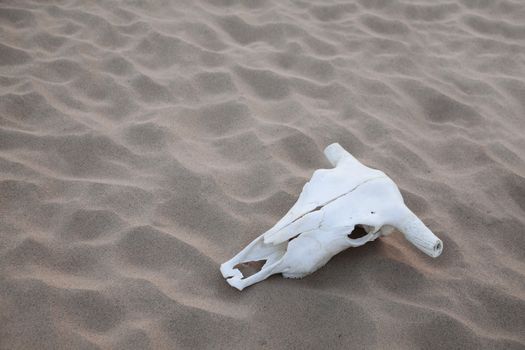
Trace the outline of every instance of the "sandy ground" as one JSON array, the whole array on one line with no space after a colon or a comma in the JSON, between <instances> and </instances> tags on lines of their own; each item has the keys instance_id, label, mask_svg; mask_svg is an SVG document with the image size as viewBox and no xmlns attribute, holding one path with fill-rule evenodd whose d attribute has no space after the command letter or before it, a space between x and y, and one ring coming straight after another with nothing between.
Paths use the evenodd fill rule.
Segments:
<instances>
[{"instance_id":1,"label":"sandy ground","mask_svg":"<svg viewBox=\"0 0 525 350\"><path fill-rule=\"evenodd\" d=\"M408 1L368 0L353 2L264 1L0 1L0 349L525 349L525 3L515 0ZM288 210L315 169L330 167L321 150L331 142L339 142L365 164L383 170L398 183L409 206L444 241L444 255L434 260L419 252L398 233L338 255L316 273L300 281L276 276L240 292L225 284L218 267L273 224Z\"/></svg>"}]
</instances>

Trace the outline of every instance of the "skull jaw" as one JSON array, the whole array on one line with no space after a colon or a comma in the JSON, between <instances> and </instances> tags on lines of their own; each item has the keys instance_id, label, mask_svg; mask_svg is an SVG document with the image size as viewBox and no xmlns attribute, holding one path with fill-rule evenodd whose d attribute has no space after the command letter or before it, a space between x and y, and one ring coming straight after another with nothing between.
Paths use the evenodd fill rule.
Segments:
<instances>
[{"instance_id":1,"label":"skull jaw","mask_svg":"<svg viewBox=\"0 0 525 350\"><path fill-rule=\"evenodd\" d=\"M315 271L326 264L336 252L330 252L322 248L321 244L316 239L306 237L301 235L290 242L282 243L276 246L264 243L263 235L259 237L240 253L228 261L222 264L220 269L222 274L230 285L240 290L265 279L274 274L282 273L283 277L290 278L301 278ZM267 260L259 272L247 277L244 276L240 270L234 267L241 263L249 261L262 260Z\"/></svg>"},{"instance_id":2,"label":"skull jaw","mask_svg":"<svg viewBox=\"0 0 525 350\"><path fill-rule=\"evenodd\" d=\"M227 283L241 291L248 286L261 281L276 273L274 271L281 262L283 257L286 253L286 247L287 243L283 243L278 245L269 245L264 243L264 235L261 235L253 241L240 252L231 259L221 265L220 270ZM241 263L259 260L266 260L260 271L246 278L236 266Z\"/></svg>"},{"instance_id":3,"label":"skull jaw","mask_svg":"<svg viewBox=\"0 0 525 350\"><path fill-rule=\"evenodd\" d=\"M393 228L385 226L374 232L372 226L363 225L367 234L363 237L356 239L352 239L345 235L329 233L322 239L307 232L301 234L295 239L276 245L265 243L262 234L238 254L228 261L222 264L220 269L223 276L230 285L240 290L265 279L274 274L281 273L283 277L295 279L302 278L316 271L328 263L331 258L340 252L350 247L358 247L376 239L384 234L389 234ZM260 271L246 278L236 266L243 263L260 260L266 260Z\"/></svg>"}]
</instances>

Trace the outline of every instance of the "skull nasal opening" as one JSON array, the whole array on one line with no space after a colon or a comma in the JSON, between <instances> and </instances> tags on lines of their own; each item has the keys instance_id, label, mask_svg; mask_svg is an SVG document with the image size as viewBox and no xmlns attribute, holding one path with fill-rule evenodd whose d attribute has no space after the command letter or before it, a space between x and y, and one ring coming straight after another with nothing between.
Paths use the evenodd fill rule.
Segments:
<instances>
[{"instance_id":1,"label":"skull nasal opening","mask_svg":"<svg viewBox=\"0 0 525 350\"><path fill-rule=\"evenodd\" d=\"M234 268L239 270L242 274L244 279L261 271L263 267L267 260L259 260L255 261L250 261L239 263L238 264L234 266Z\"/></svg>"}]
</instances>

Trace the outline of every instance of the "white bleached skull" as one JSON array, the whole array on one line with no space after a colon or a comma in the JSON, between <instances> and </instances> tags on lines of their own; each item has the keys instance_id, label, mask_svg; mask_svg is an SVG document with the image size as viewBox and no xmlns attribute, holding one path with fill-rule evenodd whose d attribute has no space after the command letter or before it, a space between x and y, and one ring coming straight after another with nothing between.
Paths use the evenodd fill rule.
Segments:
<instances>
[{"instance_id":1,"label":"white bleached skull","mask_svg":"<svg viewBox=\"0 0 525 350\"><path fill-rule=\"evenodd\" d=\"M405 204L397 186L386 174L381 171L367 167L362 164L338 144L334 142L323 151L334 168L316 170L311 179L304 187L297 201L283 218L270 229L252 242L236 256L221 265L221 272L231 286L241 290L274 274L279 273L288 278L301 278L315 271L326 264L333 256L350 247L358 247L381 236L386 235L397 229L415 246L431 257L440 256L444 245ZM240 270L241 266L258 265L265 263L258 272L246 278ZM365 230L365 235L354 239L351 234L357 226Z\"/></svg>"}]
</instances>

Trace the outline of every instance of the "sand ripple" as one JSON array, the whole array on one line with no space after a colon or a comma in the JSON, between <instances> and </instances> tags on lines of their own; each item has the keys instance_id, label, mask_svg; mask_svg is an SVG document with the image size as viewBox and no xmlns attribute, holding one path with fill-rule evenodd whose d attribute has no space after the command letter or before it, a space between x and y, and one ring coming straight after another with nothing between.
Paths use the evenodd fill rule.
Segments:
<instances>
[{"instance_id":1,"label":"sand ripple","mask_svg":"<svg viewBox=\"0 0 525 350\"><path fill-rule=\"evenodd\" d=\"M149 349L355 348L378 349L523 349L525 345L525 137L525 5L518 1L423 1L364 0L346 2L246 0L63 2L2 1L0 5L0 349ZM337 140L366 164L385 170L399 185L407 202L445 243L445 253L436 261L422 255L396 234L337 256L324 268L302 281L272 278L239 294L222 280L217 267L273 224L292 204L315 168L329 166L320 150Z\"/></svg>"}]
</instances>

